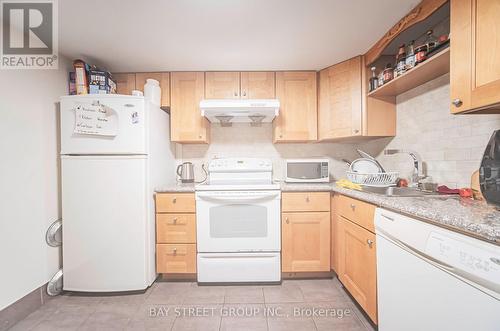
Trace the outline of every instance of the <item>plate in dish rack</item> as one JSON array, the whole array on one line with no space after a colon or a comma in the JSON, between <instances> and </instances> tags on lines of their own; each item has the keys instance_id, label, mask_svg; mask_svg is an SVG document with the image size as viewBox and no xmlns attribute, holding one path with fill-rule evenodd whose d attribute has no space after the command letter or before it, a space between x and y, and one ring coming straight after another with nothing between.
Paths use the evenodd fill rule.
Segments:
<instances>
[{"instance_id":1,"label":"plate in dish rack","mask_svg":"<svg viewBox=\"0 0 500 331\"><path fill-rule=\"evenodd\" d=\"M375 173L364 173L351 171L347 171L347 176L350 181L354 183L363 185L367 186L380 187L387 187L395 185L396 182L399 176L399 172L387 172L383 173L379 172Z\"/></svg>"}]
</instances>

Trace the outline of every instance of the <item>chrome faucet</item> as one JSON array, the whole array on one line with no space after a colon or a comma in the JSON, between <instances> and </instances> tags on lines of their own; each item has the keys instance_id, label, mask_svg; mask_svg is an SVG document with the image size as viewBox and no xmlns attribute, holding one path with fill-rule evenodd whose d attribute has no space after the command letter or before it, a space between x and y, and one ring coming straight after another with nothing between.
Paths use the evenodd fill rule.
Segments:
<instances>
[{"instance_id":1,"label":"chrome faucet","mask_svg":"<svg viewBox=\"0 0 500 331\"><path fill-rule=\"evenodd\" d=\"M412 157L414 165L414 169L412 177L412 181L411 186L414 187L418 186L419 182L423 179L427 177L424 173L422 164L422 160L419 154L413 151L406 150L400 149L387 149L385 150L384 151L384 155L392 155L396 154L403 153L410 155Z\"/></svg>"}]
</instances>

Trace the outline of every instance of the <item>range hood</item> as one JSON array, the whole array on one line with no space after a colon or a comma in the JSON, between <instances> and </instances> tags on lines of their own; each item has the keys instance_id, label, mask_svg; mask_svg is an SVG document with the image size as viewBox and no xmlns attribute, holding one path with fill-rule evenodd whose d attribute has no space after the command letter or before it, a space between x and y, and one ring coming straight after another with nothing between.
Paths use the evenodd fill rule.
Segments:
<instances>
[{"instance_id":1,"label":"range hood","mask_svg":"<svg viewBox=\"0 0 500 331\"><path fill-rule=\"evenodd\" d=\"M279 100L275 99L209 99L200 101L201 115L206 117L211 123L221 123L222 126L230 126L232 122L239 123L250 123L253 125L260 125L260 123L271 122L279 113L280 104Z\"/></svg>"}]
</instances>

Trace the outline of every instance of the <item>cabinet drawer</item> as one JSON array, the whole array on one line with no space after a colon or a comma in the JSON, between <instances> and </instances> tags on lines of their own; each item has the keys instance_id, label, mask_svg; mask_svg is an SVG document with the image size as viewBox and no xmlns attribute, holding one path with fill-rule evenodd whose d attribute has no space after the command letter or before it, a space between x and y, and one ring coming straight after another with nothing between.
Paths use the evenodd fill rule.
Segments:
<instances>
[{"instance_id":1,"label":"cabinet drawer","mask_svg":"<svg viewBox=\"0 0 500 331\"><path fill-rule=\"evenodd\" d=\"M330 192L287 192L282 194L282 212L298 212L321 211L330 211Z\"/></svg>"},{"instance_id":2,"label":"cabinet drawer","mask_svg":"<svg viewBox=\"0 0 500 331\"><path fill-rule=\"evenodd\" d=\"M157 214L156 219L156 233L157 243L196 243L196 219L195 214Z\"/></svg>"},{"instance_id":3,"label":"cabinet drawer","mask_svg":"<svg viewBox=\"0 0 500 331\"><path fill-rule=\"evenodd\" d=\"M194 193L160 193L156 195L156 213L195 213L195 197Z\"/></svg>"},{"instance_id":4,"label":"cabinet drawer","mask_svg":"<svg viewBox=\"0 0 500 331\"><path fill-rule=\"evenodd\" d=\"M338 209L336 212L341 216L355 223L372 232L374 232L374 220L375 206L371 204L355 199L346 196L340 195L335 196L338 200L338 204L336 204Z\"/></svg>"},{"instance_id":5,"label":"cabinet drawer","mask_svg":"<svg viewBox=\"0 0 500 331\"><path fill-rule=\"evenodd\" d=\"M196 273L196 244L157 244L157 273L164 273L173 274L176 273Z\"/></svg>"}]
</instances>

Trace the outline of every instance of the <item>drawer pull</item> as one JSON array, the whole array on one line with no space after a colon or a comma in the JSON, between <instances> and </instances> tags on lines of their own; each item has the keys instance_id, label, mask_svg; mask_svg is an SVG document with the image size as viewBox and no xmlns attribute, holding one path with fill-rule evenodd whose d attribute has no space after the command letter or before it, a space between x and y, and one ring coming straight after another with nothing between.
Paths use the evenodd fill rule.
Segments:
<instances>
[{"instance_id":1,"label":"drawer pull","mask_svg":"<svg viewBox=\"0 0 500 331\"><path fill-rule=\"evenodd\" d=\"M177 255L177 248L174 248L173 250L173 254L174 256Z\"/></svg>"},{"instance_id":2,"label":"drawer pull","mask_svg":"<svg viewBox=\"0 0 500 331\"><path fill-rule=\"evenodd\" d=\"M288 225L289 223L289 218L287 217L286 216L285 221Z\"/></svg>"},{"instance_id":3,"label":"drawer pull","mask_svg":"<svg viewBox=\"0 0 500 331\"><path fill-rule=\"evenodd\" d=\"M367 243L370 248L372 248L374 242L372 240L368 239L367 238Z\"/></svg>"},{"instance_id":4,"label":"drawer pull","mask_svg":"<svg viewBox=\"0 0 500 331\"><path fill-rule=\"evenodd\" d=\"M174 225L177 224L177 218L175 218L174 217L173 222Z\"/></svg>"},{"instance_id":5,"label":"drawer pull","mask_svg":"<svg viewBox=\"0 0 500 331\"><path fill-rule=\"evenodd\" d=\"M178 200L174 197L172 200L172 204L173 202L175 204L177 201Z\"/></svg>"},{"instance_id":6,"label":"drawer pull","mask_svg":"<svg viewBox=\"0 0 500 331\"><path fill-rule=\"evenodd\" d=\"M354 204L350 204L351 209L354 211L356 209L356 205Z\"/></svg>"},{"instance_id":7,"label":"drawer pull","mask_svg":"<svg viewBox=\"0 0 500 331\"><path fill-rule=\"evenodd\" d=\"M306 198L306 202L310 202L310 199L308 195Z\"/></svg>"}]
</instances>

